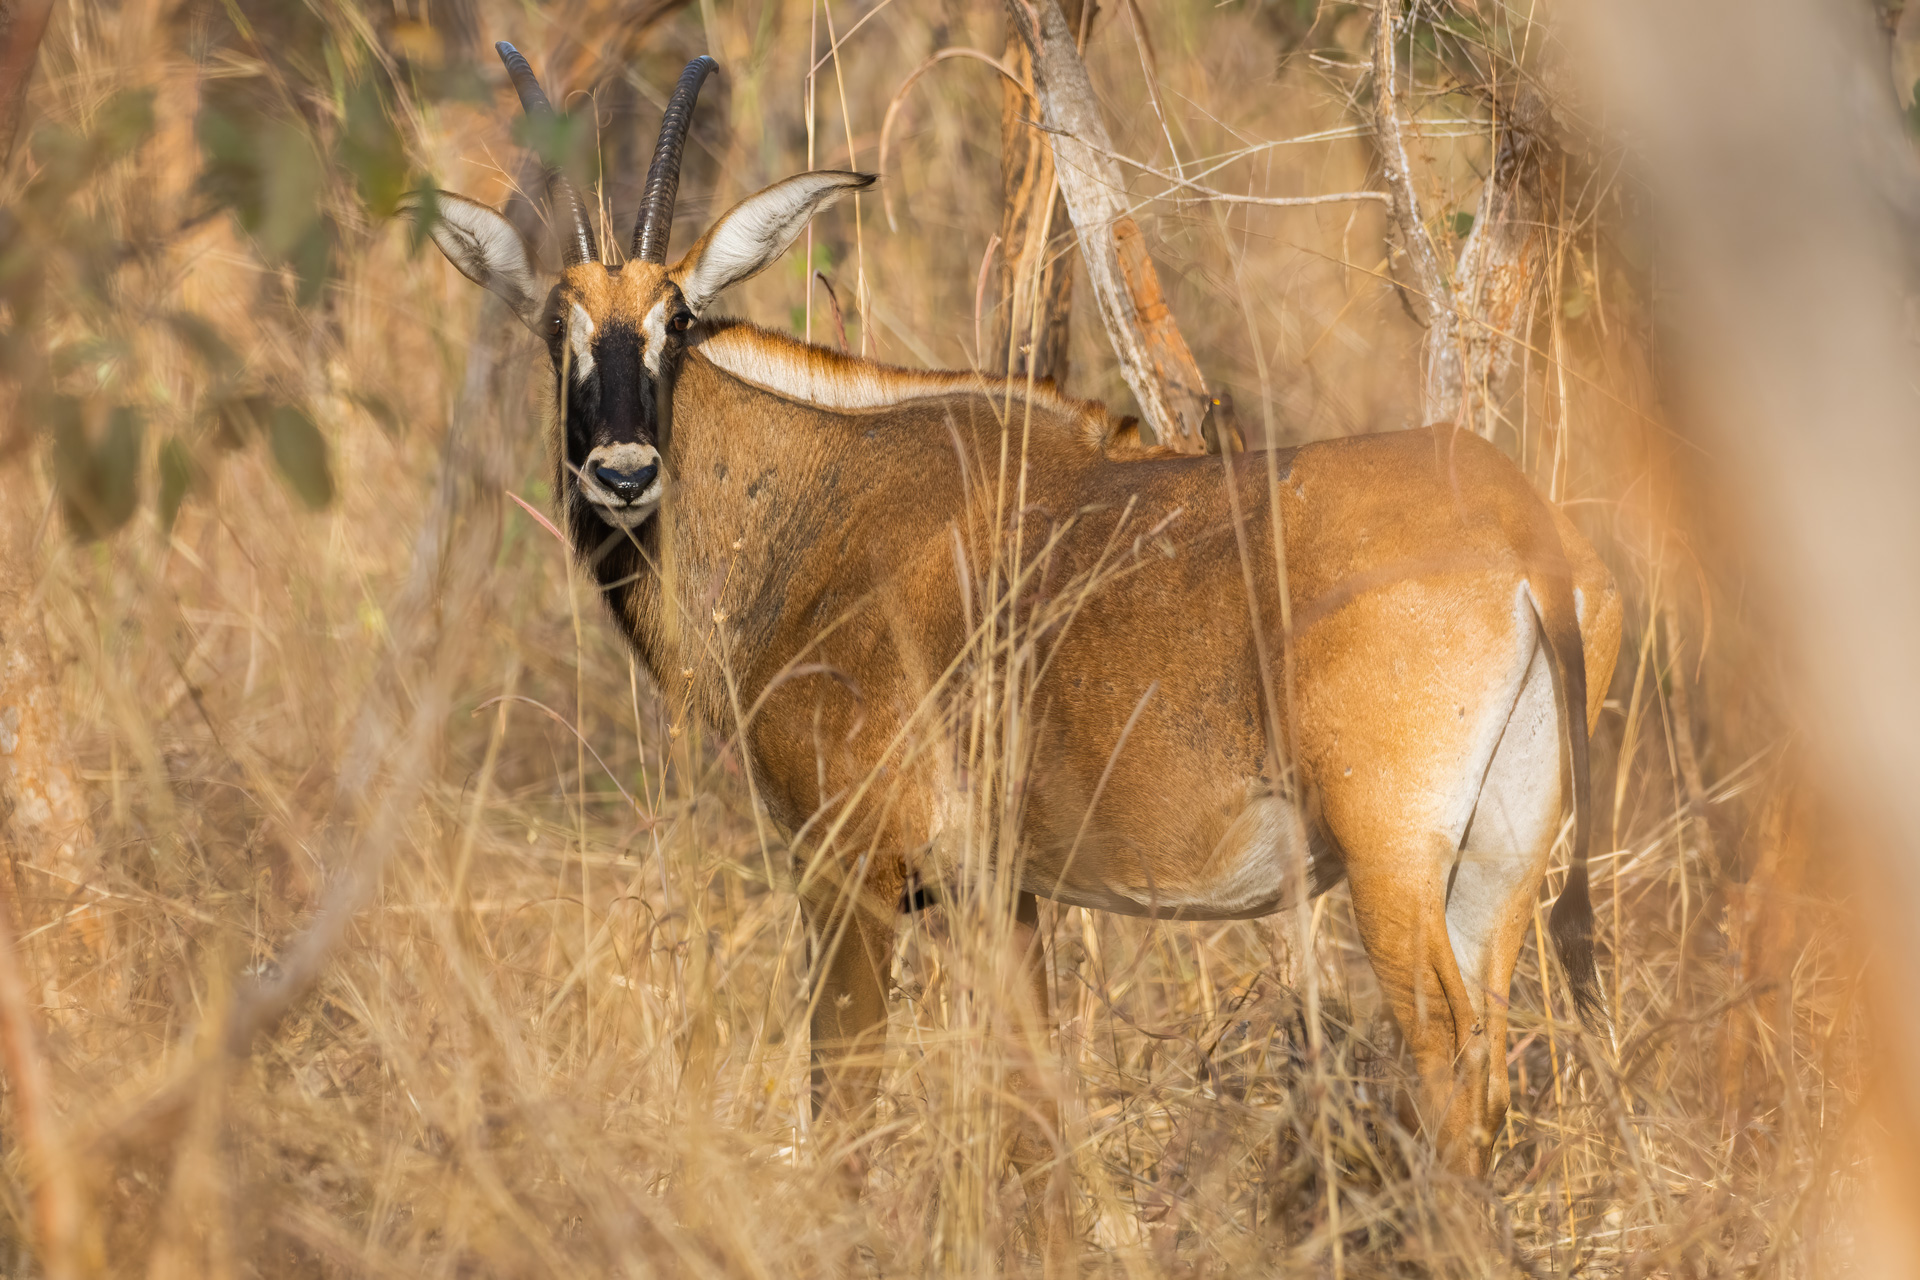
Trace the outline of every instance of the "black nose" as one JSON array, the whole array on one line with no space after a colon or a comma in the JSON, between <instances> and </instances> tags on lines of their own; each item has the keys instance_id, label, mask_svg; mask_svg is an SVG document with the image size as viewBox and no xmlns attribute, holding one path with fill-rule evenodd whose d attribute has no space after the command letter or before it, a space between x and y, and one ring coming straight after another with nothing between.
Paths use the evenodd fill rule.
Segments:
<instances>
[{"instance_id":1,"label":"black nose","mask_svg":"<svg viewBox=\"0 0 1920 1280\"><path fill-rule=\"evenodd\" d=\"M596 479L617 498L624 502L632 502L638 499L652 483L658 472L658 463L651 463L635 471L624 471L606 466L597 466L594 472Z\"/></svg>"}]
</instances>

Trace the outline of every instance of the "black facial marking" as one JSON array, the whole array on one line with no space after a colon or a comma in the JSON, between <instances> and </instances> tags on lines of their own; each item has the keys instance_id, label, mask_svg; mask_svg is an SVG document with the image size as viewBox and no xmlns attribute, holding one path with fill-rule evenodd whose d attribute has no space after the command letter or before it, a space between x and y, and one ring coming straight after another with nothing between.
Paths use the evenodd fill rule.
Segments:
<instances>
[{"instance_id":1,"label":"black facial marking","mask_svg":"<svg viewBox=\"0 0 1920 1280\"><path fill-rule=\"evenodd\" d=\"M565 413L564 456L554 460L563 526L573 546L600 584L607 602L619 617L642 578L650 574L660 533L653 519L631 530L611 527L580 491L582 472L593 449L620 444L654 445L663 460L625 473L595 463L593 482L606 492L630 501L653 485L662 466L671 472L670 451L672 385L688 346L684 335L697 323L675 287L667 304L666 342L656 361L658 378L645 365L644 337L630 322L600 320L591 341L592 367L578 378L569 349L567 319L575 302L555 291L545 327L556 374L561 379Z\"/></svg>"}]
</instances>

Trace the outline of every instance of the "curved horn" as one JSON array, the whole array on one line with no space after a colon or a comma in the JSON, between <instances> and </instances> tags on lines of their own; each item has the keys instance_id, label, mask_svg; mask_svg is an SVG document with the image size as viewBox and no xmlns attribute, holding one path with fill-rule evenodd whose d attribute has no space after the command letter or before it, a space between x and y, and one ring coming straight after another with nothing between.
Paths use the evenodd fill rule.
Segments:
<instances>
[{"instance_id":1,"label":"curved horn","mask_svg":"<svg viewBox=\"0 0 1920 1280\"><path fill-rule=\"evenodd\" d=\"M571 184L556 165L547 165L546 172L548 202L553 212L564 224L563 255L566 267L598 261L596 242L584 206ZM554 117L553 109L526 59L509 42L496 43L496 50L508 72L528 118L549 119Z\"/></svg>"},{"instance_id":2,"label":"curved horn","mask_svg":"<svg viewBox=\"0 0 1920 1280\"><path fill-rule=\"evenodd\" d=\"M663 265L665 261L679 179L681 159L697 94L706 76L718 69L716 61L703 54L690 62L683 72L667 106L649 172L634 235L633 255L640 260Z\"/></svg>"}]
</instances>

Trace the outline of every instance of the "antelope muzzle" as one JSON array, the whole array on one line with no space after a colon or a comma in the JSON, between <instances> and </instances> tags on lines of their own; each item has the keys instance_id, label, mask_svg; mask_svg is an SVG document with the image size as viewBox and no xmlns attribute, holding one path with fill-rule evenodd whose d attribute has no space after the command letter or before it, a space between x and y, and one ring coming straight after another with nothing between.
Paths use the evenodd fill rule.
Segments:
<instances>
[{"instance_id":1,"label":"antelope muzzle","mask_svg":"<svg viewBox=\"0 0 1920 1280\"><path fill-rule=\"evenodd\" d=\"M576 478L580 492L605 522L617 528L632 529L646 520L658 507L664 488L664 475L658 450L652 445L631 442L597 446L590 451Z\"/></svg>"}]
</instances>

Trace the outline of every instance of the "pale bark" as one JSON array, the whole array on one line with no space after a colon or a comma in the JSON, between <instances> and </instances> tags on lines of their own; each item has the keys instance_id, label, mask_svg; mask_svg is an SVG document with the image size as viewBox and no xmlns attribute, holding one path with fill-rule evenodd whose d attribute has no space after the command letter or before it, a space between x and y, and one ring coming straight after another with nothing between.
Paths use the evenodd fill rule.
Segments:
<instances>
[{"instance_id":1,"label":"pale bark","mask_svg":"<svg viewBox=\"0 0 1920 1280\"><path fill-rule=\"evenodd\" d=\"M15 1116L15 1133L26 1158L32 1197L36 1252L44 1275L50 1280L70 1280L99 1271L99 1244L89 1220L73 1162L52 1105L47 1068L40 1047L41 1037L4 894L0 892L0 1057L4 1060Z\"/></svg>"},{"instance_id":2,"label":"pale bark","mask_svg":"<svg viewBox=\"0 0 1920 1280\"><path fill-rule=\"evenodd\" d=\"M35 547L46 503L24 453L0 463L0 843L8 856L11 885L39 887L51 876L53 893L64 897L74 893L82 853L92 848L93 838L78 767L64 738L58 673L43 626ZM14 1132L26 1155L32 1186L37 1253L45 1275L58 1278L90 1274L98 1268L97 1244L90 1235L74 1169L52 1108L37 1013L25 961L15 942L11 891L0 883L0 1041L15 1118Z\"/></svg>"},{"instance_id":3,"label":"pale bark","mask_svg":"<svg viewBox=\"0 0 1920 1280\"><path fill-rule=\"evenodd\" d=\"M999 297L992 339L983 356L990 371L1015 377L1031 376L1064 386L1068 372L1074 250L1058 247L1071 237L1073 225L1064 198L1056 188L1052 149L1046 135L1029 124L1035 99L1032 56L1024 39L1009 19L1004 62L1019 76L1019 84L1002 78L1001 168L1003 201L998 256ZM1069 26L1079 28L1083 5L1070 0L1064 9Z\"/></svg>"},{"instance_id":4,"label":"pale bark","mask_svg":"<svg viewBox=\"0 0 1920 1280\"><path fill-rule=\"evenodd\" d=\"M1107 334L1144 419L1161 443L1184 452L1203 453L1202 425L1209 405L1206 384L1165 300L1141 229L1128 211L1125 184L1071 27L1056 0L1007 0L1012 23L1029 50L1060 189L1073 222L1082 258Z\"/></svg>"},{"instance_id":5,"label":"pale bark","mask_svg":"<svg viewBox=\"0 0 1920 1280\"><path fill-rule=\"evenodd\" d=\"M1456 262L1449 262L1436 244L1416 188L1406 141L1406 116L1398 76L1396 43L1404 6L1397 0L1384 0L1374 30L1374 125L1393 217L1411 276L1412 307L1426 328L1422 351L1422 422L1455 422L1491 439L1499 391L1523 349L1545 277L1550 240L1544 201L1540 197L1539 144L1498 98L1490 103L1497 116L1495 156L1481 193L1473 225Z\"/></svg>"},{"instance_id":6,"label":"pale bark","mask_svg":"<svg viewBox=\"0 0 1920 1280\"><path fill-rule=\"evenodd\" d=\"M39 596L36 547L46 505L24 454L0 466L0 832L15 869L31 865L64 877L75 877L81 856L93 842L85 795L77 765L63 734L58 674L45 633Z\"/></svg>"},{"instance_id":7,"label":"pale bark","mask_svg":"<svg viewBox=\"0 0 1920 1280\"><path fill-rule=\"evenodd\" d=\"M1396 46L1403 10L1401 0L1382 0L1374 28L1373 68L1374 84L1374 132L1391 201L1391 214L1412 274L1411 304L1426 329L1422 365L1423 422L1445 421L1457 414L1460 395L1460 355L1456 339L1460 319L1453 294L1451 268L1439 251L1427 225L1406 145L1398 75Z\"/></svg>"}]
</instances>

